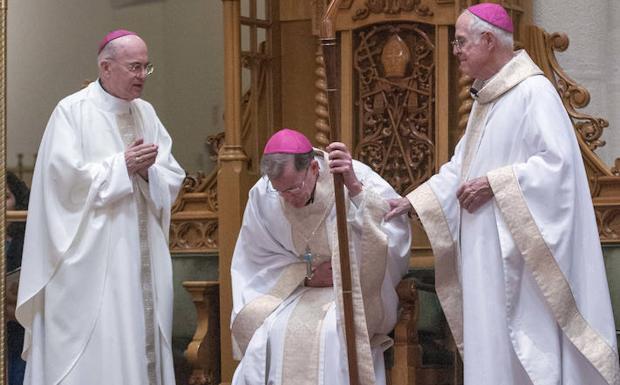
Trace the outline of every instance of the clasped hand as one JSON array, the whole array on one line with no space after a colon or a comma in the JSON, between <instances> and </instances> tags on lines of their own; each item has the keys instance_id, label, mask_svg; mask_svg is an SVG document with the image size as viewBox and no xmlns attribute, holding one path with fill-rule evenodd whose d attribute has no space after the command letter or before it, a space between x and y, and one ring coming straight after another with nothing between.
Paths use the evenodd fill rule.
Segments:
<instances>
[{"instance_id":1,"label":"clasped hand","mask_svg":"<svg viewBox=\"0 0 620 385\"><path fill-rule=\"evenodd\" d=\"M462 208L466 210L470 213L473 213L492 198L494 194L492 190L487 177L485 176L470 180L462 184L458 189L456 193L457 197Z\"/></svg>"},{"instance_id":2,"label":"clasped hand","mask_svg":"<svg viewBox=\"0 0 620 385\"><path fill-rule=\"evenodd\" d=\"M349 196L353 197L357 195L362 191L363 187L362 183L357 178L353 169L353 163L352 158L345 144L340 142L334 142L328 145L326 149L328 153L330 172L337 175L339 173L343 175L343 181L349 192Z\"/></svg>"},{"instance_id":3,"label":"clasped hand","mask_svg":"<svg viewBox=\"0 0 620 385\"><path fill-rule=\"evenodd\" d=\"M331 261L325 261L317 266L312 268L312 277L305 280L305 285L311 287L329 287L333 286L333 277L332 270Z\"/></svg>"},{"instance_id":4,"label":"clasped hand","mask_svg":"<svg viewBox=\"0 0 620 385\"><path fill-rule=\"evenodd\" d=\"M126 165L129 175L132 175L138 173L143 179L148 180L148 168L154 164L158 153L158 146L154 144L145 144L142 139L136 139L125 152L125 159Z\"/></svg>"}]
</instances>

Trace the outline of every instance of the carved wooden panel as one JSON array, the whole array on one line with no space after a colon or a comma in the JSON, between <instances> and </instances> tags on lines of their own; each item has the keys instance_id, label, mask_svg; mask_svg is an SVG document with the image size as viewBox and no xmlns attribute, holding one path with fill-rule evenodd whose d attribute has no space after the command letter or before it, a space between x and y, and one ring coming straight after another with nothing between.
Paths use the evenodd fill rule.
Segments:
<instances>
[{"instance_id":1,"label":"carved wooden panel","mask_svg":"<svg viewBox=\"0 0 620 385\"><path fill-rule=\"evenodd\" d=\"M413 12L421 16L432 16L433 14L429 7L420 0L366 0L363 5L357 8L353 17L353 20L361 20L366 18L371 14L399 15L402 12Z\"/></svg>"},{"instance_id":2,"label":"carved wooden panel","mask_svg":"<svg viewBox=\"0 0 620 385\"><path fill-rule=\"evenodd\" d=\"M354 152L355 158L367 164L386 179L399 193L406 194L430 177L435 171L434 117L435 95L434 29L430 26L414 23L402 23L394 25L375 25L356 31L353 63L357 88L355 100L356 110L356 146Z\"/></svg>"},{"instance_id":3,"label":"carved wooden panel","mask_svg":"<svg viewBox=\"0 0 620 385\"><path fill-rule=\"evenodd\" d=\"M201 173L187 176L180 193L172 208L172 215L170 229L170 238L169 245L172 253L200 253L217 252L218 246L218 211L217 188L217 170L208 176L205 176Z\"/></svg>"}]
</instances>

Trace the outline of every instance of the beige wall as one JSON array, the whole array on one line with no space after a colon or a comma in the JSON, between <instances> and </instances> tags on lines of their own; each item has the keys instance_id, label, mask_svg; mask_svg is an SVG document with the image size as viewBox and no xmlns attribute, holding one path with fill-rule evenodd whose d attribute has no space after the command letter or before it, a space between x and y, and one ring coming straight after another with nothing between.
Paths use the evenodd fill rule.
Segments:
<instances>
[{"instance_id":1,"label":"beige wall","mask_svg":"<svg viewBox=\"0 0 620 385\"><path fill-rule=\"evenodd\" d=\"M80 0L8 0L8 117L8 143L7 162L9 167L15 167L18 152L25 154L25 164L31 164L51 111L61 98L79 89L85 79L93 80L97 77L96 46L104 34L113 29L126 28L137 32L148 42L150 58L157 70L148 81L143 97L154 105L162 121L172 135L174 142L173 153L188 171L211 170L214 164L209 160L204 142L207 136L223 130L222 108L223 102L222 15L221 2L212 0L170 0L132 1L138 4L113 7L111 0L88 1Z\"/></svg>"}]
</instances>

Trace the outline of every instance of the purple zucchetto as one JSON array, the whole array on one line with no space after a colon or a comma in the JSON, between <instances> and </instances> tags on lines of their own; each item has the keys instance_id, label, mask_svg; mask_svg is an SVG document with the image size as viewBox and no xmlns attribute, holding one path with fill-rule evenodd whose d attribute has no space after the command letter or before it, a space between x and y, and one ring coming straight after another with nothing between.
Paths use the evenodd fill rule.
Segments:
<instances>
[{"instance_id":1,"label":"purple zucchetto","mask_svg":"<svg viewBox=\"0 0 620 385\"><path fill-rule=\"evenodd\" d=\"M136 33L131 31L122 29L118 29L110 32L103 38L99 44L98 51L98 55L102 51L107 44L111 41L124 36L133 35L137 35Z\"/></svg>"},{"instance_id":2,"label":"purple zucchetto","mask_svg":"<svg viewBox=\"0 0 620 385\"><path fill-rule=\"evenodd\" d=\"M505 31L512 33L514 29L512 21L505 9L500 5L492 3L481 3L467 8L467 10L481 19Z\"/></svg>"},{"instance_id":3,"label":"purple zucchetto","mask_svg":"<svg viewBox=\"0 0 620 385\"><path fill-rule=\"evenodd\" d=\"M300 132L286 128L282 129L273 134L267 142L264 149L263 154L283 153L292 154L299 154L311 152L313 148L309 140Z\"/></svg>"}]
</instances>

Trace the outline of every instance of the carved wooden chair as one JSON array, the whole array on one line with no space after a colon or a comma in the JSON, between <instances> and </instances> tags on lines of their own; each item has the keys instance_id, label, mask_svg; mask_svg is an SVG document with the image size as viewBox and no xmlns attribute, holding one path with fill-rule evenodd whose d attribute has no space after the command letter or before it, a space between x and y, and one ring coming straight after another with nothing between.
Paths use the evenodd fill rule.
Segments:
<instances>
[{"instance_id":1,"label":"carved wooden chair","mask_svg":"<svg viewBox=\"0 0 620 385\"><path fill-rule=\"evenodd\" d=\"M344 0L340 9L336 28L339 32L341 51L341 104L343 139L354 151L354 156L374 168L401 193L406 193L430 177L446 161L465 128L472 103L468 90L472 79L459 75L449 44L454 32L453 25L460 11L479 0L376 1ZM302 4L296 0L264 2L270 8L262 19L256 11L256 0L251 0L250 15L240 15L239 1L224 1L226 112L225 136L216 142L222 146L219 152L216 196L218 209L227 214L218 218L219 238L215 239L220 258L219 272L228 271L248 189L257 178L257 165L264 142L274 127L292 126L303 131L319 145L326 145L328 128L322 57L316 42L318 21L328 0L316 0ZM550 35L531 25L531 0L501 0L515 21L515 37L555 84L573 121L586 165L603 243L620 240L620 221L616 220L620 207L620 171L605 166L592 151L600 144L600 135L607 122L578 113L588 102L589 96L562 72L555 59L554 51L565 49L565 40L558 34ZM407 278L398 286L402 309L394 334L393 365L390 371L391 383L395 385L460 384L460 363L444 321L438 316L425 320L433 304L432 282L423 274ZM234 367L228 330L230 309L230 276L220 274L221 371L223 383L230 381ZM432 252L420 226L414 223L414 246L411 268L433 268ZM403 44L410 50L403 72L402 62L390 63L388 53L405 51ZM240 88L242 71L251 74L249 92L243 96ZM239 35L240 26L249 32L251 47L242 49ZM380 138L375 137L371 125L384 124ZM382 59L382 49L388 41L391 45ZM259 35L265 36L267 44L260 46ZM401 151L390 151L395 142ZM432 355L444 359L431 362ZM320 90L313 95L314 85Z\"/></svg>"}]
</instances>

